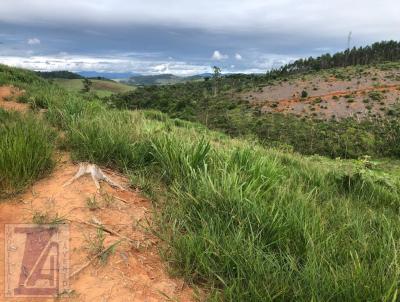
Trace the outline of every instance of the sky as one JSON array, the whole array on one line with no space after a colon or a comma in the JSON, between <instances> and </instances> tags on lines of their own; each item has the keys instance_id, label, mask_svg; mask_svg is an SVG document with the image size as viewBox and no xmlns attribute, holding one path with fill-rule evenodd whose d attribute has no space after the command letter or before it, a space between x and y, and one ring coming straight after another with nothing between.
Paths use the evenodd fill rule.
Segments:
<instances>
[{"instance_id":1,"label":"sky","mask_svg":"<svg viewBox=\"0 0 400 302\"><path fill-rule=\"evenodd\" d=\"M214 65L220 66L224 72L262 73L302 57L315 56L323 53L340 51L347 48L349 31L352 32L350 46L360 46L383 40L400 40L400 1L396 0L302 0L158 0L0 0L0 63L42 71L51 70L92 71L115 73L132 73L149 74L170 73L183 76L209 72Z\"/></svg>"}]
</instances>

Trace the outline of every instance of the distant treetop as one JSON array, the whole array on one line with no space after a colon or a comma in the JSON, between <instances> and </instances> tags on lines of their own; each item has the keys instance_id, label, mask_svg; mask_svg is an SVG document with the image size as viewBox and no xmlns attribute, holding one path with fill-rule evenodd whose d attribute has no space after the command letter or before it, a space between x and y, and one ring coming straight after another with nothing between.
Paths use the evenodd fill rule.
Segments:
<instances>
[{"instance_id":1,"label":"distant treetop","mask_svg":"<svg viewBox=\"0 0 400 302\"><path fill-rule=\"evenodd\" d=\"M271 73L275 73L277 72L283 74L312 71L337 67L342 67L358 65L366 65L386 62L399 61L400 59L400 42L390 40L392 41L386 41L378 42L368 46L358 48L354 47L341 52L336 53L332 55L328 53L315 58L311 57L307 59L299 59L294 62L281 67L280 69L272 71Z\"/></svg>"},{"instance_id":2,"label":"distant treetop","mask_svg":"<svg viewBox=\"0 0 400 302\"><path fill-rule=\"evenodd\" d=\"M42 72L38 71L37 74L43 78L49 79L53 78L72 79L82 79L85 78L80 75L69 71L56 71Z\"/></svg>"}]
</instances>

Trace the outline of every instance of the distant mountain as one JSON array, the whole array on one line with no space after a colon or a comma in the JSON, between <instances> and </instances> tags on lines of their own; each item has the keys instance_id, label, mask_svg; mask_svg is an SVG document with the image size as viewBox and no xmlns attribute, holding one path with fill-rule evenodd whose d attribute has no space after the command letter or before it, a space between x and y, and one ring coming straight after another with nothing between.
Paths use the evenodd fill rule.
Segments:
<instances>
[{"instance_id":1,"label":"distant mountain","mask_svg":"<svg viewBox=\"0 0 400 302\"><path fill-rule=\"evenodd\" d=\"M185 77L173 75L173 74L146 75L136 75L129 77L129 79L121 81L130 85L137 85L141 86L154 85L168 85L180 83L184 83L190 81L197 81L202 80L206 77L212 76L212 74L203 74Z\"/></svg>"},{"instance_id":2,"label":"distant mountain","mask_svg":"<svg viewBox=\"0 0 400 302\"><path fill-rule=\"evenodd\" d=\"M199 74L187 77L187 79L196 80L201 80L205 78L209 78L213 76L213 74L211 73L202 73L204 74Z\"/></svg>"},{"instance_id":3,"label":"distant mountain","mask_svg":"<svg viewBox=\"0 0 400 302\"><path fill-rule=\"evenodd\" d=\"M107 72L87 71L82 71L78 72L78 74L84 77L93 78L98 78L117 79L127 79L133 76L140 75L138 74L133 72L127 73L117 73Z\"/></svg>"},{"instance_id":4,"label":"distant mountain","mask_svg":"<svg viewBox=\"0 0 400 302\"><path fill-rule=\"evenodd\" d=\"M103 80L116 80L123 83L134 86L163 85L168 85L187 82L192 81L201 81L205 78L209 78L213 76L211 73L206 73L190 76L179 76L171 74L145 75L133 73L113 73L107 72L87 71L83 71L75 73L68 71L52 71L48 72L37 72L37 74L44 78L51 79L83 79L85 78Z\"/></svg>"}]
</instances>

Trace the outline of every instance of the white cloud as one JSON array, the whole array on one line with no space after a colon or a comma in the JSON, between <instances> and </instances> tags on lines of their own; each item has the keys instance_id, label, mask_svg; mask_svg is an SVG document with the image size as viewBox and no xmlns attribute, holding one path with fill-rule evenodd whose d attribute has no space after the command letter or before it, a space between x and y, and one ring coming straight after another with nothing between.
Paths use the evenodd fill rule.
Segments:
<instances>
[{"instance_id":1,"label":"white cloud","mask_svg":"<svg viewBox=\"0 0 400 302\"><path fill-rule=\"evenodd\" d=\"M31 38L29 39L28 39L27 43L30 45L37 45L41 44L41 43L40 39L36 38Z\"/></svg>"},{"instance_id":2,"label":"white cloud","mask_svg":"<svg viewBox=\"0 0 400 302\"><path fill-rule=\"evenodd\" d=\"M150 61L131 58L124 58L118 59L110 57L73 56L59 54L52 56L32 56L28 57L8 56L0 56L0 63L12 66L41 71L68 70L73 71L83 71L114 72L135 72L143 74L148 74L171 73L177 75L185 76L203 73L210 72L210 66L206 65L198 65L189 63L182 61L170 61L166 62L162 60Z\"/></svg>"},{"instance_id":3,"label":"white cloud","mask_svg":"<svg viewBox=\"0 0 400 302\"><path fill-rule=\"evenodd\" d=\"M216 50L215 50L212 56L212 59L215 60L224 60L229 58L229 56L225 54L222 54L220 51Z\"/></svg>"},{"instance_id":4,"label":"white cloud","mask_svg":"<svg viewBox=\"0 0 400 302\"><path fill-rule=\"evenodd\" d=\"M238 60L242 60L242 56L238 53L235 54L235 59Z\"/></svg>"},{"instance_id":5,"label":"white cloud","mask_svg":"<svg viewBox=\"0 0 400 302\"><path fill-rule=\"evenodd\" d=\"M152 70L153 70L158 73L169 73L169 64L159 64L161 65L157 65L153 67L152 66Z\"/></svg>"}]
</instances>

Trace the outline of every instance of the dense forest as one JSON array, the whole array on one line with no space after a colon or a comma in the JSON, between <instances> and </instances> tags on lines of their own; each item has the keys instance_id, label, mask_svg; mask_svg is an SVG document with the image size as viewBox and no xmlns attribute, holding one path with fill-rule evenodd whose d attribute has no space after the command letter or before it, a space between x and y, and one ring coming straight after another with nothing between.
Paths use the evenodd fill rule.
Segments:
<instances>
[{"instance_id":1,"label":"dense forest","mask_svg":"<svg viewBox=\"0 0 400 302\"><path fill-rule=\"evenodd\" d=\"M312 70L318 70L336 67L342 67L358 65L366 65L386 62L387 61L395 61L400 60L400 42L394 41L383 41L372 44L373 45L358 48L354 47L341 52L338 52L333 55L328 53L315 58L311 57L307 59L300 59L292 63L286 65L277 70L279 73L284 74L298 72L306 72ZM272 70L271 74L275 74L277 72Z\"/></svg>"}]
</instances>

